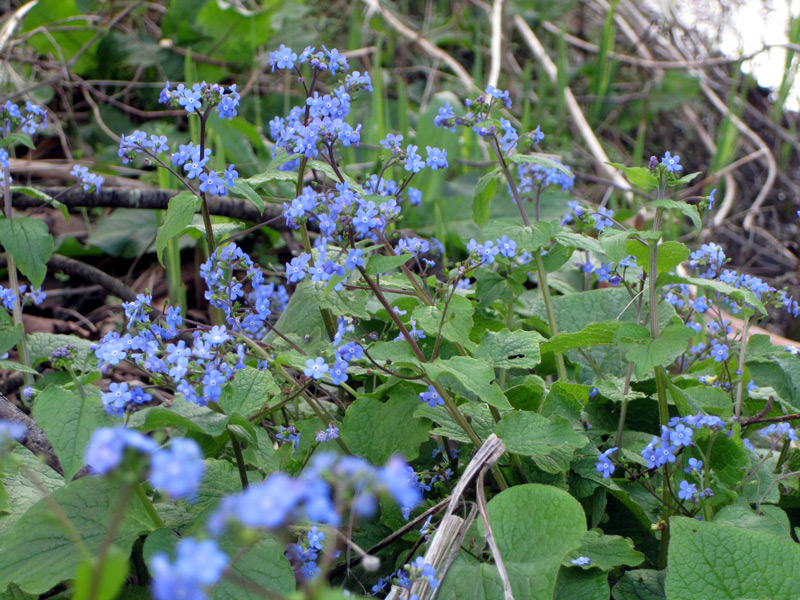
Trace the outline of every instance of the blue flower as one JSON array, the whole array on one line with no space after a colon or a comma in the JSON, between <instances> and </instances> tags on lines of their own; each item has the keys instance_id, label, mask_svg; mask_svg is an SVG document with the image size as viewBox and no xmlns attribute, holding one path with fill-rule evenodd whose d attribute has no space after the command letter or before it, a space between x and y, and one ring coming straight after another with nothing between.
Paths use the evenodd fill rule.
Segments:
<instances>
[{"instance_id":1,"label":"blue flower","mask_svg":"<svg viewBox=\"0 0 800 600\"><path fill-rule=\"evenodd\" d=\"M595 274L597 275L600 282L608 281L611 275L612 269L611 263L601 263L601 266L595 269Z\"/></svg>"},{"instance_id":2,"label":"blue flower","mask_svg":"<svg viewBox=\"0 0 800 600\"><path fill-rule=\"evenodd\" d=\"M426 146L428 157L426 161L427 166L433 170L443 169L448 167L447 156L446 150L430 146Z\"/></svg>"},{"instance_id":3,"label":"blue flower","mask_svg":"<svg viewBox=\"0 0 800 600\"><path fill-rule=\"evenodd\" d=\"M689 458L688 465L684 470L687 473L696 472L700 472L703 467L703 461L695 458Z\"/></svg>"},{"instance_id":4,"label":"blue flower","mask_svg":"<svg viewBox=\"0 0 800 600\"><path fill-rule=\"evenodd\" d=\"M613 472L615 468L609 457L609 456L618 449L613 447L599 455L596 465L596 471L601 474L603 478L609 478Z\"/></svg>"},{"instance_id":5,"label":"blue flower","mask_svg":"<svg viewBox=\"0 0 800 600\"><path fill-rule=\"evenodd\" d=\"M294 63L298 58L297 54L283 44L282 43L277 51L270 52L270 63L273 73L276 68L283 70L284 69L290 69L294 67Z\"/></svg>"},{"instance_id":6,"label":"blue flower","mask_svg":"<svg viewBox=\"0 0 800 600\"><path fill-rule=\"evenodd\" d=\"M683 500L694 500L697 494L697 488L695 484L691 484L686 480L680 482L679 486L678 497Z\"/></svg>"},{"instance_id":7,"label":"blue flower","mask_svg":"<svg viewBox=\"0 0 800 600\"><path fill-rule=\"evenodd\" d=\"M330 370L323 357L317 357L316 359L310 358L306 361L306 367L303 373L308 377L312 378L315 380L319 380Z\"/></svg>"},{"instance_id":8,"label":"blue flower","mask_svg":"<svg viewBox=\"0 0 800 600\"><path fill-rule=\"evenodd\" d=\"M309 547L314 549L321 550L322 548L322 542L325 538L325 532L319 531L317 527L313 526L308 532L307 535L309 543Z\"/></svg>"},{"instance_id":9,"label":"blue flower","mask_svg":"<svg viewBox=\"0 0 800 600\"><path fill-rule=\"evenodd\" d=\"M672 156L668 150L662 159L661 164L664 165L667 171L677 173L681 171L683 167L679 164L680 158L678 155Z\"/></svg>"},{"instance_id":10,"label":"blue flower","mask_svg":"<svg viewBox=\"0 0 800 600\"><path fill-rule=\"evenodd\" d=\"M595 222L595 226L599 231L603 231L604 228L613 226L613 222L610 217L613 217L613 211L609 209L602 207L598 207L597 212L592 214L591 217Z\"/></svg>"},{"instance_id":11,"label":"blue flower","mask_svg":"<svg viewBox=\"0 0 800 600\"><path fill-rule=\"evenodd\" d=\"M158 447L156 442L136 431L121 426L113 428L100 428L94 431L91 438L85 454L85 461L92 471L101 475L108 473L118 466L122 459L126 448L130 447L145 453L153 453Z\"/></svg>"},{"instance_id":12,"label":"blue flower","mask_svg":"<svg viewBox=\"0 0 800 600\"><path fill-rule=\"evenodd\" d=\"M201 94L200 92L189 88L184 88L181 92L181 94L178 98L178 103L189 113L199 111L202 107L202 103L200 102Z\"/></svg>"},{"instance_id":13,"label":"blue flower","mask_svg":"<svg viewBox=\"0 0 800 600\"><path fill-rule=\"evenodd\" d=\"M176 559L174 564L170 564L167 556L161 552L154 555L149 566L153 577L153 595L156 600L170 600L181 598L186 600L205 599L206 595L203 587L215 584L227 567L229 559L213 540L198 541L188 537L179 541L176 547Z\"/></svg>"},{"instance_id":14,"label":"blue flower","mask_svg":"<svg viewBox=\"0 0 800 600\"><path fill-rule=\"evenodd\" d=\"M109 387L109 391L101 393L101 399L107 413L120 417L124 416L124 411L128 403L132 400L133 396L127 383L111 383Z\"/></svg>"},{"instance_id":15,"label":"blue flower","mask_svg":"<svg viewBox=\"0 0 800 600\"><path fill-rule=\"evenodd\" d=\"M333 385L340 385L348 380L348 376L346 372L349 365L346 361L342 360L337 360L334 364L330 371L330 375Z\"/></svg>"},{"instance_id":16,"label":"blue flower","mask_svg":"<svg viewBox=\"0 0 800 600\"><path fill-rule=\"evenodd\" d=\"M151 463L151 471L149 479L153 486L164 490L172 498L178 498L195 499L199 488L205 468L201 449L195 441L185 438L177 438L172 440L169 449L155 451Z\"/></svg>"},{"instance_id":17,"label":"blue flower","mask_svg":"<svg viewBox=\"0 0 800 600\"><path fill-rule=\"evenodd\" d=\"M725 361L729 358L728 347L724 344L712 342L712 348L709 354L714 358L715 362L721 362Z\"/></svg>"},{"instance_id":18,"label":"blue flower","mask_svg":"<svg viewBox=\"0 0 800 600\"><path fill-rule=\"evenodd\" d=\"M497 241L497 245L499 249L500 254L505 257L510 258L514 257L515 255L517 245L514 240L509 240L508 235L504 235L499 239Z\"/></svg>"},{"instance_id":19,"label":"blue flower","mask_svg":"<svg viewBox=\"0 0 800 600\"><path fill-rule=\"evenodd\" d=\"M675 447L688 446L692 444L693 430L682 424L678 424L673 431L670 432L670 441Z\"/></svg>"},{"instance_id":20,"label":"blue flower","mask_svg":"<svg viewBox=\"0 0 800 600\"><path fill-rule=\"evenodd\" d=\"M423 403L427 403L431 407L442 406L444 405L444 401L432 385L428 385L428 390L419 394L419 398Z\"/></svg>"},{"instance_id":21,"label":"blue flower","mask_svg":"<svg viewBox=\"0 0 800 600\"><path fill-rule=\"evenodd\" d=\"M579 566L588 566L592 563L590 558L585 556L581 556L571 560L571 564Z\"/></svg>"},{"instance_id":22,"label":"blue flower","mask_svg":"<svg viewBox=\"0 0 800 600\"><path fill-rule=\"evenodd\" d=\"M418 146L412 145L407 145L407 157L404 164L404 170L417 173L422 169L425 164L422 160L421 156L417 153Z\"/></svg>"}]
</instances>

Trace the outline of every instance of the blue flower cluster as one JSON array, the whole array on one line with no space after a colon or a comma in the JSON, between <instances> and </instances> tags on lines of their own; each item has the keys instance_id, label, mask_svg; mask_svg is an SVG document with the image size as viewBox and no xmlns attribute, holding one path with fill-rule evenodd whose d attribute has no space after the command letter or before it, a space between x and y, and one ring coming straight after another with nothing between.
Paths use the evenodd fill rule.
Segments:
<instances>
[{"instance_id":1,"label":"blue flower cluster","mask_svg":"<svg viewBox=\"0 0 800 600\"><path fill-rule=\"evenodd\" d=\"M298 582L307 582L319 575L320 570L316 562L319 554L323 549L322 541L326 538L325 533L316 526L312 526L310 530L303 536L298 543L288 543L284 555L291 564L295 577Z\"/></svg>"},{"instance_id":2,"label":"blue flower cluster","mask_svg":"<svg viewBox=\"0 0 800 600\"><path fill-rule=\"evenodd\" d=\"M391 583L409 591L415 581L426 580L431 589L436 589L439 583L436 577L436 569L421 556L417 556L411 563L405 565L401 568L386 577L380 579L371 589L373 597ZM419 595L415 594L410 596L409 600L417 599Z\"/></svg>"},{"instance_id":3,"label":"blue flower cluster","mask_svg":"<svg viewBox=\"0 0 800 600\"><path fill-rule=\"evenodd\" d=\"M759 278L746 274L741 274L729 269L721 268L728 260L722 248L714 243L702 244L700 249L691 253L689 262L689 266L700 271L699 277L706 279L715 279L739 289L749 290L762 302L774 301L795 318L800 314L800 304L783 290L777 290ZM740 308L739 304L723 296L723 300L729 304L734 312L739 312Z\"/></svg>"},{"instance_id":4,"label":"blue flower cluster","mask_svg":"<svg viewBox=\"0 0 800 600\"><path fill-rule=\"evenodd\" d=\"M217 583L228 565L229 559L214 540L199 541L189 537L180 540L177 545L175 561L171 563L165 553L156 553L151 560L149 566L153 579L153 595L156 600L172 600L179 598L194 600L203 600L206 596L205 590Z\"/></svg>"},{"instance_id":5,"label":"blue flower cluster","mask_svg":"<svg viewBox=\"0 0 800 600\"><path fill-rule=\"evenodd\" d=\"M518 190L522 193L526 193L537 190L542 190L551 186L560 186L563 191L567 191L573 188L575 176L562 164L554 160L555 165L551 167L541 165L533 163L523 163L518 165L517 170L519 181Z\"/></svg>"},{"instance_id":6,"label":"blue flower cluster","mask_svg":"<svg viewBox=\"0 0 800 600\"><path fill-rule=\"evenodd\" d=\"M266 281L263 271L235 244L219 246L212 255L199 269L207 288L205 298L210 305L223 311L227 322L233 331L240 331L250 336L261 338L266 334L270 319L275 319L283 310L288 302L288 294L285 288ZM235 273L245 271L241 280ZM218 342L228 341L227 337Z\"/></svg>"},{"instance_id":7,"label":"blue flower cluster","mask_svg":"<svg viewBox=\"0 0 800 600\"><path fill-rule=\"evenodd\" d=\"M336 49L329 50L323 46L323 50L317 53L314 47L307 47L299 57L291 49L282 44L280 49L270 53L270 63L273 69L296 69L307 95L305 106L294 106L286 117L275 117L270 123L270 135L276 143L276 148L283 148L290 154L299 154L311 159L319 156L321 148L331 152L333 142L340 141L344 146L359 145L362 125L351 126L344 119L349 115L351 104L350 93L361 90L372 91L371 81L368 73L353 72L345 77L343 82L329 94L320 94L315 88L320 74L326 72L333 76L338 72L346 73L350 67L345 57ZM311 65L313 76L308 84L298 66L307 62ZM281 168L293 171L299 164L299 160L292 160Z\"/></svg>"},{"instance_id":8,"label":"blue flower cluster","mask_svg":"<svg viewBox=\"0 0 800 600\"><path fill-rule=\"evenodd\" d=\"M245 368L245 344L234 344L234 338L224 325L213 326L205 331L193 330L191 345L181 338L176 342L169 341L178 335L177 329L183 322L179 307L169 307L163 314L151 308L152 297L140 293L134 301L122 304L130 326L137 334L110 332L92 347L100 368L115 366L123 360L130 360L146 371L157 384L167 384L191 402L202 405L218 401L223 385L232 379L236 371ZM102 397L108 413L121 416L124 411L152 399L142 390L129 390L127 384L113 385ZM238 330L250 331L244 328L245 317L242 323L233 321ZM264 327L262 322L257 332Z\"/></svg>"},{"instance_id":9,"label":"blue flower cluster","mask_svg":"<svg viewBox=\"0 0 800 600\"><path fill-rule=\"evenodd\" d=\"M108 392L101 392L101 399L107 412L113 416L123 417L126 410L130 410L132 406L144 404L152 400L152 396L144 391L141 387L130 388L128 383L125 382L121 383L111 383Z\"/></svg>"},{"instance_id":10,"label":"blue flower cluster","mask_svg":"<svg viewBox=\"0 0 800 600\"><path fill-rule=\"evenodd\" d=\"M126 449L133 449L150 457L150 468L149 479L153 486L163 490L172 498L195 499L205 470L202 452L198 444L192 440L185 438L173 439L168 449L160 448L154 440L136 431L122 426L112 428L100 428L94 431L86 452L85 461L95 474L104 475L112 471L122 462Z\"/></svg>"},{"instance_id":11,"label":"blue flower cluster","mask_svg":"<svg viewBox=\"0 0 800 600\"><path fill-rule=\"evenodd\" d=\"M39 130L44 130L47 126L47 110L30 102L26 102L23 108L8 100L3 106L0 112L0 121L2 121L4 134L12 133L18 130L29 135L35 134Z\"/></svg>"},{"instance_id":12,"label":"blue flower cluster","mask_svg":"<svg viewBox=\"0 0 800 600\"><path fill-rule=\"evenodd\" d=\"M175 90L171 90L171 83L167 81L159 97L159 102L177 108L183 108L188 113L208 113L211 108L216 108L218 116L222 119L232 120L237 115L237 111L240 101L240 95L235 84L228 87L227 92L224 86L216 83L210 84L204 82L187 87L183 84L179 84Z\"/></svg>"},{"instance_id":13,"label":"blue flower cluster","mask_svg":"<svg viewBox=\"0 0 800 600\"><path fill-rule=\"evenodd\" d=\"M200 192L221 196L226 196L229 190L233 189L239 176L233 165L229 165L221 174L207 167L211 157L211 149L205 148L201 154L201 148L191 143L180 145L177 152L172 153L170 157L172 168L158 155L170 151L169 140L164 136L152 135L148 138L146 133L138 130L127 136L122 136L118 153L123 163L128 163L138 154L142 153L169 169L182 167L186 178L190 180L197 178Z\"/></svg>"},{"instance_id":14,"label":"blue flower cluster","mask_svg":"<svg viewBox=\"0 0 800 600\"><path fill-rule=\"evenodd\" d=\"M474 255L474 265L488 265L494 263L498 255L508 258L515 258L517 245L514 240L510 240L507 235L503 235L502 238L494 240L487 240L483 244L479 244L475 239L471 239L465 248Z\"/></svg>"},{"instance_id":15,"label":"blue flower cluster","mask_svg":"<svg viewBox=\"0 0 800 600\"><path fill-rule=\"evenodd\" d=\"M83 186L83 190L87 192L100 192L101 189L104 182L104 177L95 173L91 173L87 167L79 165L74 165L70 173L72 176L77 178Z\"/></svg>"},{"instance_id":16,"label":"blue flower cluster","mask_svg":"<svg viewBox=\"0 0 800 600\"><path fill-rule=\"evenodd\" d=\"M324 443L339 438L339 430L337 426L332 423L324 430L316 431L315 438L318 443Z\"/></svg>"},{"instance_id":17,"label":"blue flower cluster","mask_svg":"<svg viewBox=\"0 0 800 600\"><path fill-rule=\"evenodd\" d=\"M512 104L508 91L499 90L490 85L486 89L484 93L473 100L469 99L465 100L465 106L471 110L462 117L456 116L452 106L448 102L440 108L434 120L435 127L442 127L454 132L456 126L469 127L480 136L497 140L498 144L502 146L504 152L508 152L516 148L520 137L509 121L503 119L499 119L499 127L490 120L490 112L498 104L510 110ZM537 126L538 134L528 134L535 136L538 143L543 137Z\"/></svg>"},{"instance_id":18,"label":"blue flower cluster","mask_svg":"<svg viewBox=\"0 0 800 600\"><path fill-rule=\"evenodd\" d=\"M19 285L19 291L22 296L22 304L24 305L29 301L38 307L46 298L47 294L40 289L42 288L37 288L27 293L28 286L24 285ZM5 288L0 285L0 302L8 311L12 311L17 300L17 296L12 288Z\"/></svg>"},{"instance_id":19,"label":"blue flower cluster","mask_svg":"<svg viewBox=\"0 0 800 600\"><path fill-rule=\"evenodd\" d=\"M392 457L382 469L374 467L362 458L353 456L337 456L331 453L315 454L309 465L295 478L280 472L273 474L260 484L251 486L242 493L225 498L208 522L208 529L214 535L220 535L232 521L250 528L276 529L305 518L315 522L338 526L341 522L341 507L350 506L357 517L370 517L377 511L377 495L387 493L403 508L410 510L417 506L422 498L415 476L411 477L406 463L400 457Z\"/></svg>"}]
</instances>

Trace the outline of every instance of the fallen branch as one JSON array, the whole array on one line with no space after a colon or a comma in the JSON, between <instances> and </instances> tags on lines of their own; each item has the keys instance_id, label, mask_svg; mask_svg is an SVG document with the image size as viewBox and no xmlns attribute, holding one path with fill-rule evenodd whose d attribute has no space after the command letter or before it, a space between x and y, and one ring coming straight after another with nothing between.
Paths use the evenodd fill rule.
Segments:
<instances>
[{"instance_id":1,"label":"fallen branch","mask_svg":"<svg viewBox=\"0 0 800 600\"><path fill-rule=\"evenodd\" d=\"M126 208L166 210L170 199L180 192L171 190L118 188L104 188L99 193L87 194L80 186L69 188L41 188L42 193L55 197L69 209L98 207L109 208ZM270 221L269 228L281 231L288 229L283 218L283 207L276 204L268 204L262 213L249 201L230 197L212 197L207 200L210 214L255 222ZM15 208L34 208L50 205L41 199L16 192L13 196L12 203Z\"/></svg>"}]
</instances>

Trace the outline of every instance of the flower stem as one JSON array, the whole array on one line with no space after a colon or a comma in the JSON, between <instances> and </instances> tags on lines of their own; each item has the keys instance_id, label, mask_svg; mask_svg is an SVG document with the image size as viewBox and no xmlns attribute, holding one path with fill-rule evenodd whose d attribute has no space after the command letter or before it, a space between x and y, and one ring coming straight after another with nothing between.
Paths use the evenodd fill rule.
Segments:
<instances>
[{"instance_id":1,"label":"flower stem","mask_svg":"<svg viewBox=\"0 0 800 600\"><path fill-rule=\"evenodd\" d=\"M166 528L165 524L155 509L152 502L145 492L141 482L136 482L133 487L135 492L156 528Z\"/></svg>"}]
</instances>

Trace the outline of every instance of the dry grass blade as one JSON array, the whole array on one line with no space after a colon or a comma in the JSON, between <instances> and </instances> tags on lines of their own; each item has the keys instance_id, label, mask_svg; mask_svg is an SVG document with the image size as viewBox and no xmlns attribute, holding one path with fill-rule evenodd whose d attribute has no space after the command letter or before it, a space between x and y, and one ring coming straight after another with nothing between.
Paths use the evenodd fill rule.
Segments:
<instances>
[{"instance_id":1,"label":"dry grass blade","mask_svg":"<svg viewBox=\"0 0 800 600\"><path fill-rule=\"evenodd\" d=\"M474 506L465 519L454 515L468 486L477 478L479 488L483 487L483 474L496 463L506 450L501 439L492 433L486 440L470 461L452 494L448 507L425 555L425 561L435 567L438 581L443 580L475 516L476 510ZM419 594L419 600L432 600L438 588L432 590L426 581L416 581L408 594ZM409 597L403 595L408 591L395 586L386 600ZM482 489L478 489L478 497L486 499ZM491 530L487 526L487 532ZM496 559L500 557L498 552Z\"/></svg>"},{"instance_id":2,"label":"dry grass blade","mask_svg":"<svg viewBox=\"0 0 800 600\"><path fill-rule=\"evenodd\" d=\"M564 94L567 106L574 123L596 161L599 163L600 167L614 182L621 189L626 190L626 197L630 203L633 197L628 183L617 170L607 164L610 160L586 119L574 95L569 87L565 87ZM522 17L518 15L513 18L515 26L536 58L542 63L548 76L554 84L557 80L557 68L534 33Z\"/></svg>"},{"instance_id":3,"label":"dry grass blade","mask_svg":"<svg viewBox=\"0 0 800 600\"><path fill-rule=\"evenodd\" d=\"M472 91L475 86L473 79L460 63L447 53L425 38L419 33L413 30L404 24L392 13L387 9L381 6L378 0L362 0L369 8L371 12L379 13L389 26L396 30L399 34L416 44L426 53L432 57L441 61L447 65L451 70L461 81L468 93Z\"/></svg>"}]
</instances>

